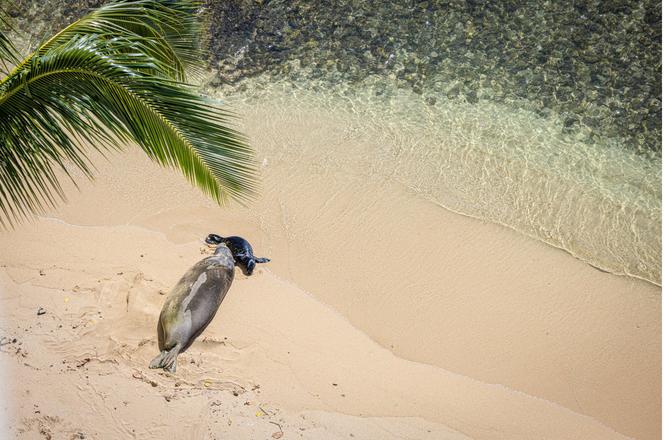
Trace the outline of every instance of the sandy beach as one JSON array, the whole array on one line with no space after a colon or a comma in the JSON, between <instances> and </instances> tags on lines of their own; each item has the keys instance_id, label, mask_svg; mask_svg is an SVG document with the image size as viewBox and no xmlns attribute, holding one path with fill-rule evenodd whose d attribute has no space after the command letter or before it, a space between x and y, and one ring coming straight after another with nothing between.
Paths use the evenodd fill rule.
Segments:
<instances>
[{"instance_id":1,"label":"sandy beach","mask_svg":"<svg viewBox=\"0 0 664 440\"><path fill-rule=\"evenodd\" d=\"M238 108L260 164L262 187L258 200L247 206L216 207L175 172L157 167L135 148L93 159L99 170L95 182L79 181L81 189L67 188L68 203L12 231L0 232L0 362L4 420L13 438L155 439L159 438L308 439L655 439L661 437L661 289L641 280L604 273L560 250L504 227L447 211L400 184L354 166L362 155L361 138L327 115L308 112L280 114L268 107ZM165 295L192 264L211 252L202 239L211 233L246 236L258 255L272 258L249 278L236 269L236 279L212 324L181 358L176 375L148 369L148 362L157 354L156 323Z\"/></svg>"}]
</instances>

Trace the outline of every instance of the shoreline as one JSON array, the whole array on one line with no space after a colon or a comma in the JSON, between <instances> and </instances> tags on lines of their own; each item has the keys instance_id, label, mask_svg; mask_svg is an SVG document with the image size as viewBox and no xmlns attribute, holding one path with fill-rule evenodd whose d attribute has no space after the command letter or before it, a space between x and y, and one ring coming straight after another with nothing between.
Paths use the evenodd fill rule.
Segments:
<instances>
[{"instance_id":1,"label":"shoreline","mask_svg":"<svg viewBox=\"0 0 664 440\"><path fill-rule=\"evenodd\" d=\"M272 84L265 78L246 79L239 93L232 89L224 96L224 89L206 89L211 95L227 98L232 107L253 121L274 118L268 128L277 131L276 120L299 131L305 130L301 115L306 114L317 129L335 139L349 140L342 151L336 143L328 145L310 135L302 137L328 154L309 155L320 163L356 177L368 178L375 183L401 184L406 191L457 214L500 225L569 253L579 259L616 275L625 275L661 286L661 230L653 225L661 225L661 158L646 158L627 150L617 139L605 138L591 144L582 143L572 135L560 135L561 116L540 117L524 108L518 110L484 101L477 106L446 100L427 106L417 94L394 89L389 96L373 96L374 81L367 81L366 87L353 90L352 97L343 89L320 93L282 81ZM264 138L253 122L245 127L258 140ZM281 108L293 109L294 115L280 115Z\"/></svg>"},{"instance_id":2,"label":"shoreline","mask_svg":"<svg viewBox=\"0 0 664 440\"><path fill-rule=\"evenodd\" d=\"M0 358L3 365L16 365L15 400L21 406L11 421L27 438L42 429L73 436L79 429L96 439L108 431L125 438L134 429L141 438L158 438L179 432L210 438L223 433L238 438L269 437L282 425L284 438L381 438L411 435L416 438L625 438L652 439L661 433L660 383L661 289L642 281L604 273L560 250L498 224L458 215L406 189L402 182L382 175L377 157L367 154L365 137L339 119L309 112L274 113L268 103L245 115L245 130L256 149L263 185L260 198L249 206L218 207L171 170L159 168L136 149L90 158L99 170L93 183L75 175L81 190L65 184L69 202L40 219L0 235L0 276L1 330L24 343L26 358L11 344ZM247 237L257 255L273 259L248 278L239 272L214 321L184 357L175 377L146 369L156 350L156 320L165 294L191 265L209 251L201 241L209 233ZM62 375L62 383L42 379L53 371ZM81 411L81 401L94 410L109 417ZM257 416L261 405L271 417Z\"/></svg>"},{"instance_id":3,"label":"shoreline","mask_svg":"<svg viewBox=\"0 0 664 440\"><path fill-rule=\"evenodd\" d=\"M432 366L400 359L351 325L343 316L308 293L274 276L269 269L260 269L256 277L238 277L217 318L183 357L175 376L146 368L157 347L153 324L163 296L154 292L167 284L155 276L168 270L138 256L119 267L106 265L118 256L117 250L80 284L71 290L59 288L67 284L70 261L63 261L56 267L3 267L0 285L17 292L12 298L2 297L2 302L23 320L13 320L22 353L11 353L3 346L3 365L14 364L17 379L5 390L19 406L13 425L26 435L37 430L55 435L83 433L94 438L112 433L150 438L166 433L179 438L225 432L247 438L278 431L270 421L280 424L288 438L299 433L304 438L346 438L350 433L359 438L398 438L405 430L420 438L500 438L509 431L515 439L541 435L545 438L570 438L582 432L588 438L626 438L593 420L554 403L499 385L488 384ZM165 247L171 250L168 262L201 254L201 245L194 243L174 245L163 239L146 238L147 232L133 226L101 227L78 228L81 239L107 232L100 246L127 236L149 257ZM46 223L38 231L56 236L63 226ZM46 308L46 314L34 319L37 303ZM53 243L45 252L57 252L60 243ZM341 435L326 436L335 425ZM83 401L91 408L85 411L76 402ZM88 247L83 243L76 250L79 255ZM323 410L325 415L318 419L311 414ZM194 414L202 427L190 423ZM373 420L367 427L363 421L366 416ZM133 267L139 272L116 271ZM159 420L169 413L170 423ZM140 416L131 412L139 404ZM498 405L504 409L497 413L491 409ZM60 380L52 381L54 368ZM390 435L382 429L397 429ZM70 330L56 330L60 324ZM372 431L371 424L383 428ZM58 400L47 397L55 392Z\"/></svg>"}]
</instances>

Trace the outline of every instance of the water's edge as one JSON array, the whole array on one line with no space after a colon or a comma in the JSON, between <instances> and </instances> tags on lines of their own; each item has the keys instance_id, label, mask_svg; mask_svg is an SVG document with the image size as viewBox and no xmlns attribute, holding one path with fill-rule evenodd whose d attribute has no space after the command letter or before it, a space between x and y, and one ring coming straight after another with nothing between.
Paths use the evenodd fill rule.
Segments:
<instances>
[{"instance_id":1,"label":"water's edge","mask_svg":"<svg viewBox=\"0 0 664 440\"><path fill-rule=\"evenodd\" d=\"M523 4L426 1L408 4L392 0L378 4L339 0L323 6L304 1L283 2L211 1L206 2L211 71L206 92L224 99L232 107L258 105L275 106L275 111L326 112L344 121L348 129L333 140L324 167L342 166L378 179L396 181L442 207L461 214L502 225L563 250L601 270L661 284L661 5L656 2L527 2ZM105 0L51 0L41 3L20 0L8 10L23 31L33 37L31 44ZM344 138L360 136L365 144L357 151L344 151Z\"/></svg>"},{"instance_id":2,"label":"water's edge","mask_svg":"<svg viewBox=\"0 0 664 440\"><path fill-rule=\"evenodd\" d=\"M560 117L542 118L534 112L485 101L475 104L442 99L434 105L427 104L411 91L380 85L390 92L375 96L376 83L364 82L363 87L347 89L317 88L259 77L243 81L239 88L208 87L207 91L241 114L256 106L299 115L322 114L339 121L346 129L331 140L327 151L321 153L321 166L355 173L374 180L396 182L439 206L459 214L499 224L563 250L601 270L661 285L661 174L661 159L644 157L607 138L590 145L577 137L560 134ZM353 150L344 139L353 139Z\"/></svg>"}]
</instances>

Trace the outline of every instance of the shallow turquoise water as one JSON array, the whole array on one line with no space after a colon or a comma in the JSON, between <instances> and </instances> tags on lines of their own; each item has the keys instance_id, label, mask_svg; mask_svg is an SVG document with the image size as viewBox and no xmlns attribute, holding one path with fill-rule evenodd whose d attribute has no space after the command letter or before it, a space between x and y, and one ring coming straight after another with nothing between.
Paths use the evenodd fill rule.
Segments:
<instances>
[{"instance_id":1,"label":"shallow turquoise water","mask_svg":"<svg viewBox=\"0 0 664 440\"><path fill-rule=\"evenodd\" d=\"M498 223L563 249L601 269L661 283L661 41L661 6L654 2L412 2L263 2L261 6L211 2L213 20L211 25L214 77L209 84L232 102L277 103L288 113L316 107L344 119L351 132L364 135L366 147L355 164L370 174L397 181L434 203L460 213ZM343 148L331 147L332 154L345 155ZM343 139L330 139L330 146L343 145Z\"/></svg>"},{"instance_id":2,"label":"shallow turquoise water","mask_svg":"<svg viewBox=\"0 0 664 440\"><path fill-rule=\"evenodd\" d=\"M286 2L265 0L257 2L210 1L210 46L218 83L223 84L266 73L276 78L286 78L299 84L324 81L332 85L361 83L375 74L389 84L377 84L373 91L377 94L388 93L390 83L413 91L430 104L442 99L463 100L473 103L485 100L526 108L544 117L556 113L561 117L561 130L568 133L581 131L587 141L605 137L623 139L626 148L644 153L661 153L661 3L653 1L595 1L555 2L543 0L513 1L414 1L392 0L378 2L349 0L317 1L298 0Z\"/></svg>"},{"instance_id":3,"label":"shallow turquoise water","mask_svg":"<svg viewBox=\"0 0 664 440\"><path fill-rule=\"evenodd\" d=\"M325 166L342 171L349 169L374 181L383 180L400 183L414 194L455 212L504 225L532 237L563 249L597 267L613 273L629 275L660 283L661 161L628 151L612 140L591 144L560 132L560 117L542 118L532 111L486 101L471 103L442 99L433 106L424 102L412 91L395 88L377 97L374 92L376 78L368 78L361 87L305 87L271 78L258 77L243 81L240 94L225 93L227 102L239 110L248 105L281 109L301 119L314 112L330 119L330 124L346 127L336 137L322 140L328 147ZM282 147L290 150L308 147L296 142ZM273 126L275 130L291 130L286 126Z\"/></svg>"},{"instance_id":4,"label":"shallow turquoise water","mask_svg":"<svg viewBox=\"0 0 664 440\"><path fill-rule=\"evenodd\" d=\"M282 105L283 111L299 112L314 108L344 119L351 133L367 139L356 165L368 173L399 182L432 202L460 213L498 223L563 249L601 269L661 284L661 3L653 0L641 1L459 1L258 0L253 2L208 0L211 76L208 86L232 104L241 101L259 105L267 101ZM78 17L86 9L104 1L53 0L17 10L19 25L40 34ZM344 155L343 138L330 139L331 154Z\"/></svg>"}]
</instances>

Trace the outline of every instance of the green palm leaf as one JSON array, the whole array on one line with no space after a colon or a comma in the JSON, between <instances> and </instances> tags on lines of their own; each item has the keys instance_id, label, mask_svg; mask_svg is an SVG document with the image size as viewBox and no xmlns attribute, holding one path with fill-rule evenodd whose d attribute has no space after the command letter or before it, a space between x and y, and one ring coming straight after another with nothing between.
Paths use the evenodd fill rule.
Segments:
<instances>
[{"instance_id":1,"label":"green palm leaf","mask_svg":"<svg viewBox=\"0 0 664 440\"><path fill-rule=\"evenodd\" d=\"M99 150L122 148L126 142L135 142L154 160L163 165L178 168L191 181L220 203L230 197L244 201L255 192L255 170L252 153L243 136L226 126L232 116L196 93L193 87L181 82L184 70L164 67L174 55L183 69L196 60L180 57L185 51L185 42L194 43L193 34L183 38L171 33L178 29L168 18L172 12L188 11L190 19L193 15L192 2L129 1L107 5L102 12L122 10L122 22L136 27L130 31L111 34L110 27L119 26L120 20L110 20L108 14L92 13L93 18L104 14L105 20L82 18L75 33L72 26L49 40L22 63L0 83L0 223L7 225L39 212L64 197L56 175L57 168L68 174L72 165L91 177L91 168L84 145L88 144ZM156 12L143 18L147 4ZM99 34L91 31L100 29L102 22L104 31ZM180 35L194 26L187 24ZM153 38L158 29L162 38ZM140 37L140 33L149 33L149 37Z\"/></svg>"},{"instance_id":2,"label":"green palm leaf","mask_svg":"<svg viewBox=\"0 0 664 440\"><path fill-rule=\"evenodd\" d=\"M10 22L4 14L0 12L0 61L2 65L4 74L8 74L9 70L6 63L8 62L16 65L19 61L20 57L16 48L8 35L13 29Z\"/></svg>"},{"instance_id":3,"label":"green palm leaf","mask_svg":"<svg viewBox=\"0 0 664 440\"><path fill-rule=\"evenodd\" d=\"M182 81L186 80L186 72L197 74L202 73L204 52L201 48L201 3L197 1L139 0L111 2L79 19L51 37L30 56L36 56L44 53L51 48L64 43L77 36L93 34L106 39L123 38L127 43L133 42L141 46L142 51L153 58L153 73L169 76Z\"/></svg>"}]
</instances>

